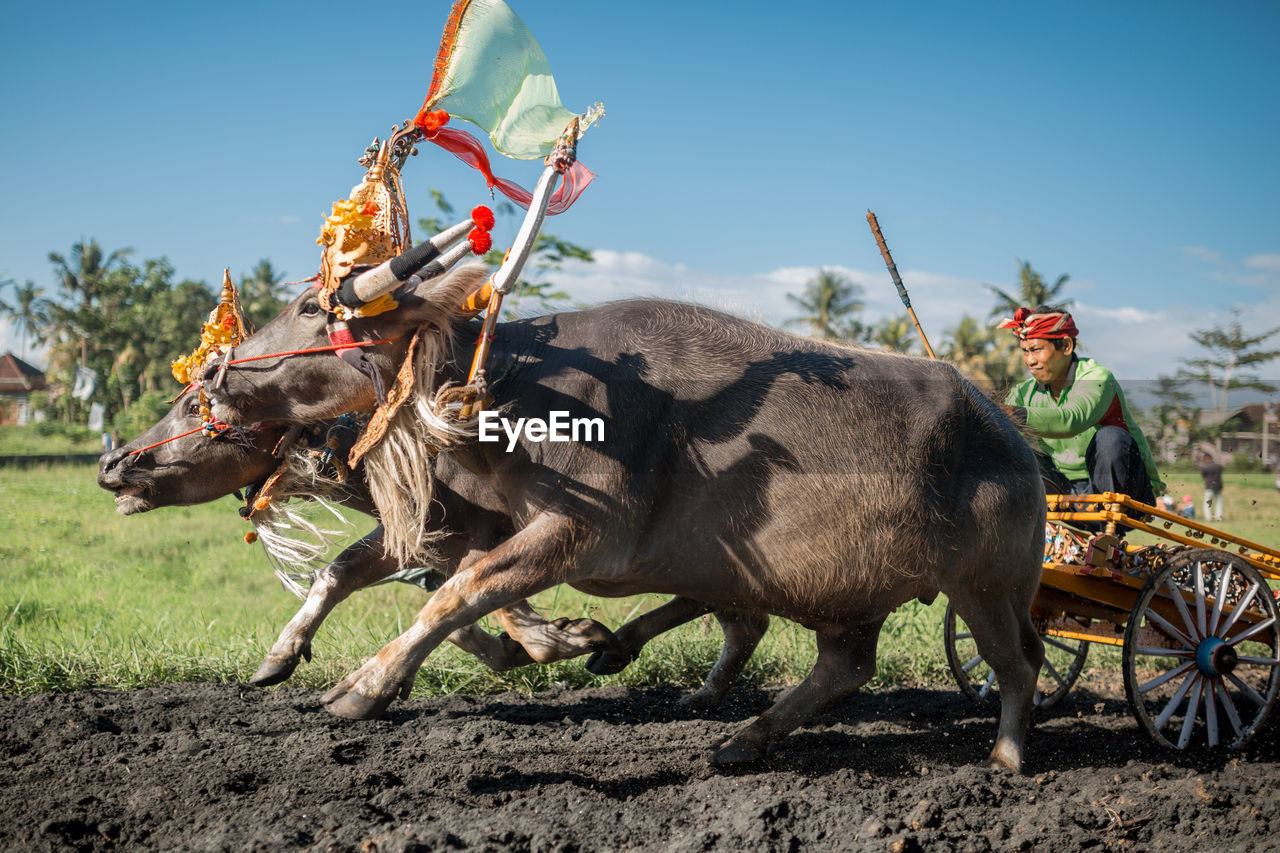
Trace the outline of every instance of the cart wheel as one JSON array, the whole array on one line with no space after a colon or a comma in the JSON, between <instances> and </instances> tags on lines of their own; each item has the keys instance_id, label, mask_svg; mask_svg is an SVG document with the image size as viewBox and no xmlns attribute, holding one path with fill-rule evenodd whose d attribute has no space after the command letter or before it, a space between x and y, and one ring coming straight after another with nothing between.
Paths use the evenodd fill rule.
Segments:
<instances>
[{"instance_id":1,"label":"cart wheel","mask_svg":"<svg viewBox=\"0 0 1280 853\"><path fill-rule=\"evenodd\" d=\"M1239 747L1255 733L1267 717L1280 685L1280 634L1275 596L1264 578L1244 559L1218 549L1196 549L1179 554L1149 579L1138 599L1126 628L1123 651L1124 682L1128 699L1139 722L1158 743L1181 750L1193 745Z\"/></svg>"},{"instance_id":2,"label":"cart wheel","mask_svg":"<svg viewBox=\"0 0 1280 853\"><path fill-rule=\"evenodd\" d=\"M944 627L944 644L948 663L962 691L980 705L992 700L996 692L996 677L979 652L971 632L948 603L945 614ZM1050 708L1068 692L1077 680L1084 666L1089 645L1087 641L1042 635L1045 646L1045 659L1040 671L1034 698L1034 707L1041 709Z\"/></svg>"}]
</instances>

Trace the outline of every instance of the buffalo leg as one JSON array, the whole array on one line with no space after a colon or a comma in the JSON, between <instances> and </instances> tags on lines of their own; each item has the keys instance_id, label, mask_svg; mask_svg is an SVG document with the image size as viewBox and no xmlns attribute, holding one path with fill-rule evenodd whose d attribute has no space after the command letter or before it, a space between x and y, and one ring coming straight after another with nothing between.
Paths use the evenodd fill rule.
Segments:
<instances>
[{"instance_id":1,"label":"buffalo leg","mask_svg":"<svg viewBox=\"0 0 1280 853\"><path fill-rule=\"evenodd\" d=\"M426 656L454 631L472 623L496 609L516 603L563 581L563 556L571 550L573 527L567 519L544 514L465 570L460 571L436 591L408 629L381 649L375 656L324 695L321 701L337 716L354 719L379 717L398 695L407 695L415 676Z\"/></svg>"},{"instance_id":2,"label":"buffalo leg","mask_svg":"<svg viewBox=\"0 0 1280 853\"><path fill-rule=\"evenodd\" d=\"M507 632L532 661L543 664L575 657L589 653L599 653L620 649L619 642L612 631L597 621L588 618L570 619L562 617L549 621L536 612L527 602L520 602L498 610L494 614Z\"/></svg>"},{"instance_id":3,"label":"buffalo leg","mask_svg":"<svg viewBox=\"0 0 1280 853\"><path fill-rule=\"evenodd\" d=\"M950 594L951 602L972 633L979 652L995 674L1000 688L1001 710L996 742L989 759L991 763L1016 772L1021 772L1023 744L1029 726L1037 678L1043 658L1043 646L1029 615L1030 595L1020 595L1009 587L1002 596L974 595L958 590Z\"/></svg>"},{"instance_id":4,"label":"buffalo leg","mask_svg":"<svg viewBox=\"0 0 1280 853\"><path fill-rule=\"evenodd\" d=\"M754 761L764 757L777 742L812 716L850 694L869 680L875 671L876 647L879 634L884 618L873 623L817 631L817 660L813 669L806 679L715 752L710 759L713 765L725 767Z\"/></svg>"},{"instance_id":5,"label":"buffalo leg","mask_svg":"<svg viewBox=\"0 0 1280 853\"><path fill-rule=\"evenodd\" d=\"M676 597L666 603L631 620L615 632L619 644L616 650L597 652L585 664L586 669L596 675L614 674L621 671L638 657L643 647L656 636L712 611L709 606L691 599Z\"/></svg>"},{"instance_id":6,"label":"buffalo leg","mask_svg":"<svg viewBox=\"0 0 1280 853\"><path fill-rule=\"evenodd\" d=\"M741 673L768 627L769 621L767 614L735 611L716 611L715 615L724 633L725 643L721 655L698 691L680 700L682 706L703 709L713 708L721 702L733 682ZM687 598L677 597L627 623L616 631L622 652L598 652L587 661L586 668L598 676L619 672L638 657L644 645L660 634L711 611L710 606Z\"/></svg>"},{"instance_id":7,"label":"buffalo leg","mask_svg":"<svg viewBox=\"0 0 1280 853\"><path fill-rule=\"evenodd\" d=\"M698 691L681 699L679 705L690 708L707 710L717 707L723 700L729 689L741 673L769 626L769 616L763 613L736 611L716 611L715 615L723 631L725 642L720 656Z\"/></svg>"},{"instance_id":8,"label":"buffalo leg","mask_svg":"<svg viewBox=\"0 0 1280 853\"><path fill-rule=\"evenodd\" d=\"M311 658L311 643L322 622L335 607L354 592L378 582L399 570L399 564L383 555L382 528L378 527L371 533L349 546L318 574L297 614L286 625L249 683L256 686L270 686L287 680L302 660ZM475 625L467 625L450 634L448 641L474 656L491 669L500 672L535 662L533 657L515 640L492 636ZM544 647L559 643L560 647L569 648L576 642L581 646L580 655L600 646L589 644L600 636L572 624L561 639L556 639L561 630L553 623L541 618L526 604L522 602L513 606L526 632Z\"/></svg>"},{"instance_id":9,"label":"buffalo leg","mask_svg":"<svg viewBox=\"0 0 1280 853\"><path fill-rule=\"evenodd\" d=\"M381 580L399 569L398 563L384 556L381 542L382 530L381 526L348 547L317 574L299 611L286 625L249 683L258 686L267 686L283 682L292 674L302 657L311 658L311 642L320 625L334 607L355 591Z\"/></svg>"}]
</instances>

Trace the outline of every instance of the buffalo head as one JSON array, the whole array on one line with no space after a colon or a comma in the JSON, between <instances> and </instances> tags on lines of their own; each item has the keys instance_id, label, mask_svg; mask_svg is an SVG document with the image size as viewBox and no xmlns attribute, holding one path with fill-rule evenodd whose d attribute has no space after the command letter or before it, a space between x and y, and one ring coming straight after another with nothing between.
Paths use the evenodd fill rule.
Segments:
<instances>
[{"instance_id":1,"label":"buffalo head","mask_svg":"<svg viewBox=\"0 0 1280 853\"><path fill-rule=\"evenodd\" d=\"M344 358L336 357L329 336L331 317L322 307L317 289L310 289L293 300L281 313L236 348L224 372L212 366L205 375L205 385L215 416L229 423L287 422L308 423L350 412L371 412L377 404L375 384L370 377ZM454 323L463 317L461 306L466 296L480 286L487 272L481 265L470 265L426 280L407 283L393 293L398 307L371 317L349 319L350 330L357 342L386 341L358 350L379 375L384 387L390 387L415 330L422 327L437 347L451 334Z\"/></svg>"},{"instance_id":2,"label":"buffalo head","mask_svg":"<svg viewBox=\"0 0 1280 853\"><path fill-rule=\"evenodd\" d=\"M125 516L164 506L199 504L222 497L263 479L280 463L271 454L284 431L283 427L254 430L233 430L215 438L208 438L199 431L204 419L199 412L198 389L190 388L181 395L167 414L153 426L133 441L102 456L99 467L98 486L115 493L117 511Z\"/></svg>"}]
</instances>

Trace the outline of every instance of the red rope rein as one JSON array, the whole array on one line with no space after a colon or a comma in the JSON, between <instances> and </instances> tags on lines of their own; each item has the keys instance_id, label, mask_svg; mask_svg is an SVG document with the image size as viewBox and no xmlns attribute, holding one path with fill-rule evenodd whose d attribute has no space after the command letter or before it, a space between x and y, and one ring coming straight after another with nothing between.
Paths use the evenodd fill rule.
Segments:
<instances>
[{"instance_id":1,"label":"red rope rein","mask_svg":"<svg viewBox=\"0 0 1280 853\"><path fill-rule=\"evenodd\" d=\"M202 426L163 440L154 444L132 451L129 455L133 456L160 446L167 443L171 442L204 430L205 426Z\"/></svg>"},{"instance_id":2,"label":"red rope rein","mask_svg":"<svg viewBox=\"0 0 1280 853\"><path fill-rule=\"evenodd\" d=\"M235 359L223 363L223 367L264 359L322 352L330 352L360 347L375 346L395 341L400 338L390 338L373 341L357 341L303 349ZM236 427L216 421L214 421L131 452L130 456L136 455L190 435L212 429L223 431L230 429L261 429L260 424L243 427Z\"/></svg>"},{"instance_id":3,"label":"red rope rein","mask_svg":"<svg viewBox=\"0 0 1280 853\"><path fill-rule=\"evenodd\" d=\"M358 347L375 346L395 341L400 338L392 338L372 341L360 341L289 351L280 352L231 360L225 363L229 366L257 360L295 355L337 351Z\"/></svg>"}]
</instances>

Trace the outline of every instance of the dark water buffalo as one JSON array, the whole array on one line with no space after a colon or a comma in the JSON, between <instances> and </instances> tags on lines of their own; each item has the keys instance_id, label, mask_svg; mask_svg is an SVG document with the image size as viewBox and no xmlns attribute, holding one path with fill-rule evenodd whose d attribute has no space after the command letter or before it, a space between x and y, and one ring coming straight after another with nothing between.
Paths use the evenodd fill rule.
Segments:
<instances>
[{"instance_id":1,"label":"dark water buffalo","mask_svg":"<svg viewBox=\"0 0 1280 853\"><path fill-rule=\"evenodd\" d=\"M452 631L495 609L561 583L601 596L664 592L727 608L771 613L799 622L817 633L818 658L811 675L711 756L719 764L755 760L813 713L863 685L874 672L878 634L887 614L909 599L946 593L999 678L1003 705L992 761L1018 770L1042 649L1028 612L1040 573L1044 516L1043 491L1032 450L998 408L947 364L815 342L703 308L661 301L633 301L499 325L488 372L492 394L508 423L550 420L557 411L584 423L600 418L604 436L573 442L537 441L546 431L521 432L514 442L459 441L406 405L392 428L428 444L455 444L446 454L498 492L518 531L438 589L410 628L323 697L332 713L357 719L381 715L431 651ZM215 397L214 413L229 422L306 421L374 402L370 381L354 367L328 354L255 360L232 368ZM359 339L400 338L371 352L389 382L414 328L422 327L420 401L430 401L442 383L464 381L478 327L455 312L467 285L455 276L401 288L399 310L351 324ZM326 317L314 292L303 294L235 352L240 359L323 345Z\"/></svg>"},{"instance_id":2,"label":"dark water buffalo","mask_svg":"<svg viewBox=\"0 0 1280 853\"><path fill-rule=\"evenodd\" d=\"M211 440L195 432L202 423L195 391L187 391L161 420L133 441L101 457L98 485L115 493L119 513L128 515L166 506L206 503L261 482L282 463L273 452L288 429L282 426L233 431ZM536 662L546 663L594 652L597 670L618 670L635 657L648 639L711 609L698 603L676 600L636 619L619 629L617 638L593 619L546 619L522 601L497 614L511 637L493 637L473 624L458 629L447 639L498 672ZM262 686L283 682L304 657L310 659L312 639L325 617L353 591L387 580L404 567L383 552L381 526L349 547L318 572L301 609L286 626L250 682ZM475 477L458 477L459 492L450 487L452 460L439 462L443 474L432 503L429 527L441 536L435 542L439 568L427 585L432 589L460 567L466 567L513 532L510 519L499 510L496 495ZM711 705L718 703L746 663L768 624L758 617L728 612L717 615L726 633L725 652L700 691L686 698L686 704ZM376 513L360 466L340 485L314 476L309 445L301 441L287 452L296 457L282 491L297 495L317 495L371 516Z\"/></svg>"}]
</instances>

